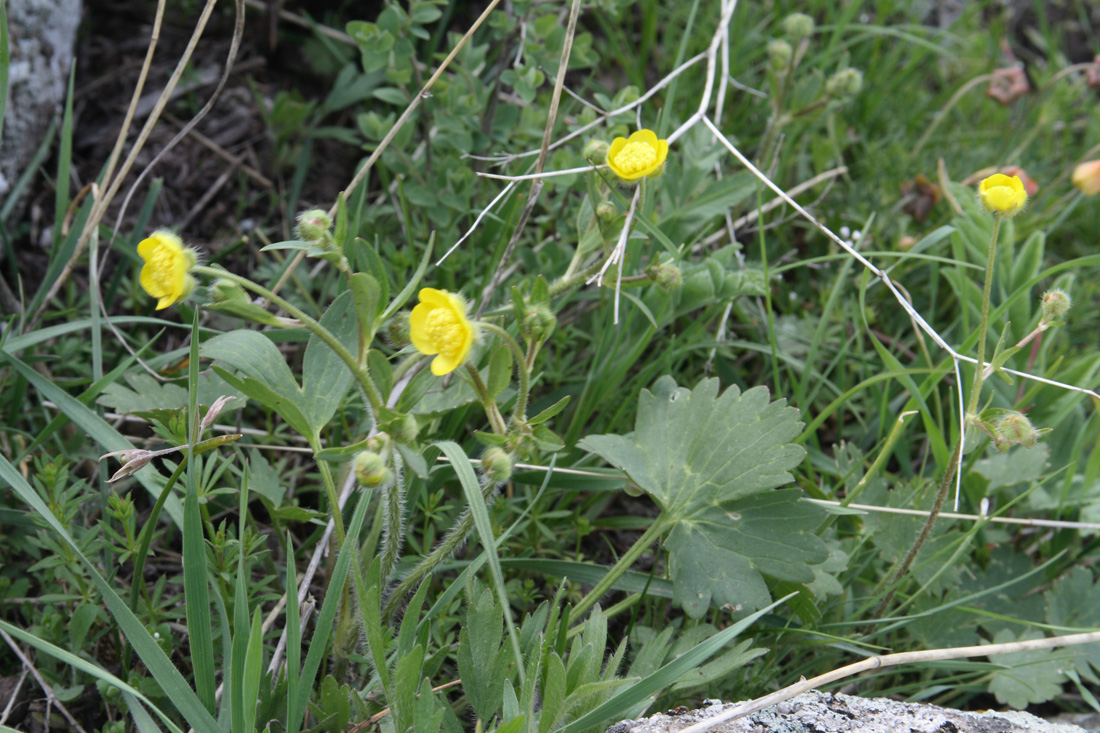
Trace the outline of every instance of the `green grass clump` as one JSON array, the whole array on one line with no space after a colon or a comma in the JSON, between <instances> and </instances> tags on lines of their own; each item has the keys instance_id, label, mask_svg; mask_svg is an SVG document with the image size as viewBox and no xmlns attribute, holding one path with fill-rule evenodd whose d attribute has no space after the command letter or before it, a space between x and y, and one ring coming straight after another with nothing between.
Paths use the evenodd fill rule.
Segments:
<instances>
[{"instance_id":1,"label":"green grass clump","mask_svg":"<svg viewBox=\"0 0 1100 733\"><path fill-rule=\"evenodd\" d=\"M224 200L203 241L165 215L166 181L137 153L174 154L133 125L101 169L78 171L80 131L71 100L22 187L54 198L53 243L45 253L28 245L36 225L11 204L0 208L3 289L12 304L0 332L0 627L10 639L0 672L34 663L37 707L15 711L18 730L41 730L59 715L101 732L140 731L579 731L706 698L755 698L879 653L930 652L860 678L860 693L965 706L1095 708L1100 659L1076 634L1100 627L1096 558L1100 520L1100 359L1092 326L1097 317L1097 201L1072 185L1073 167L1099 155L1094 64L1074 64L1056 18L1025 21L975 6L941 25L912 3L807 3L795 17L766 6L711 3L490 4L479 17L463 4L421 0L364 18L336 13L280 27L280 43L315 80L274 89L250 79L248 95L267 132L260 164L210 184ZM1000 171L1037 185L1012 217L984 210L976 186ZM170 111L200 121L221 108L172 91L193 60L181 49L178 71L155 91ZM193 34L233 33L227 68L250 26L218 14L211 32L193 3ZM651 175L623 182L619 152L628 144ZM1022 642L974 661L941 649ZM0 23L0 93L8 82L8 28Z\"/></svg>"}]
</instances>

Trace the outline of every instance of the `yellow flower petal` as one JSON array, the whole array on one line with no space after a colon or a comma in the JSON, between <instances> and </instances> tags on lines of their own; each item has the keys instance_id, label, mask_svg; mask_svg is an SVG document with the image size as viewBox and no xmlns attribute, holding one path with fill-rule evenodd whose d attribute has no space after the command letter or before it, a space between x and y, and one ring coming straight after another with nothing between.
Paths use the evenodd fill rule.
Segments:
<instances>
[{"instance_id":1,"label":"yellow flower petal","mask_svg":"<svg viewBox=\"0 0 1100 733\"><path fill-rule=\"evenodd\" d=\"M430 366L434 375L441 376L451 372L464 362L473 344L475 332L474 327L467 318L465 301L459 295L431 288L423 288L419 294L419 302L410 315L410 340L416 349L426 355L437 355Z\"/></svg>"},{"instance_id":2,"label":"yellow flower petal","mask_svg":"<svg viewBox=\"0 0 1100 733\"><path fill-rule=\"evenodd\" d=\"M1027 202L1028 196L1022 180L1017 176L1009 176L997 173L983 180L979 186L979 196L983 206L987 211L1006 218L1012 217L1022 209Z\"/></svg>"},{"instance_id":3,"label":"yellow flower petal","mask_svg":"<svg viewBox=\"0 0 1100 733\"><path fill-rule=\"evenodd\" d=\"M187 295L194 289L195 282L188 272L195 261L195 254L183 246L182 239L170 232L160 229L138 244L137 252L145 262L140 274L140 284L149 295L158 299L157 311L166 308Z\"/></svg>"},{"instance_id":4,"label":"yellow flower petal","mask_svg":"<svg viewBox=\"0 0 1100 733\"><path fill-rule=\"evenodd\" d=\"M661 174L668 152L668 140L659 140L653 130L643 129L631 134L629 138L615 138L608 150L607 163L612 172L624 182L633 182L645 177L655 177Z\"/></svg>"}]
</instances>

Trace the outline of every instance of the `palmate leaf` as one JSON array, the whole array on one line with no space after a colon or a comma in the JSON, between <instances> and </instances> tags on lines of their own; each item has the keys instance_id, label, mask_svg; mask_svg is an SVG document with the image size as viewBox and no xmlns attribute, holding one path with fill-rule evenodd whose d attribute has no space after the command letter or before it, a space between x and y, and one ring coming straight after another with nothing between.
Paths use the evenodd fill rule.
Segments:
<instances>
[{"instance_id":1,"label":"palmate leaf","mask_svg":"<svg viewBox=\"0 0 1100 733\"><path fill-rule=\"evenodd\" d=\"M814 581L813 567L829 556L823 542L812 533L824 518L824 510L800 500L799 490L773 490L793 480L789 471L804 458L803 448L787 443L802 430L798 410L786 406L785 400L769 402L769 392L761 386L742 393L735 385L718 395L718 379L703 380L694 390L680 387L667 375L641 395L634 436L589 436L579 443L624 472L663 509L659 521L673 528L668 538L675 598L692 617L701 617L713 602L732 605L744 614L766 606L771 600L762 574L800 584Z\"/></svg>"}]
</instances>

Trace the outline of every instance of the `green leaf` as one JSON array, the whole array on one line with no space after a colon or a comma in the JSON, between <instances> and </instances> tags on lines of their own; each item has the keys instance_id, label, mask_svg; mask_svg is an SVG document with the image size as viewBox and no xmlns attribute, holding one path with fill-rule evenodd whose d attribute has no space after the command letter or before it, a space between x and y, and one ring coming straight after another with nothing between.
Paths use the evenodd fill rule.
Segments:
<instances>
[{"instance_id":1,"label":"green leaf","mask_svg":"<svg viewBox=\"0 0 1100 733\"><path fill-rule=\"evenodd\" d=\"M617 694L591 711L560 729L557 733L577 733L619 716L640 702L682 679L685 673L696 668L716 653L759 618L783 601L784 598L742 619L712 636L685 653L680 655L656 671Z\"/></svg>"},{"instance_id":2,"label":"green leaf","mask_svg":"<svg viewBox=\"0 0 1100 733\"><path fill-rule=\"evenodd\" d=\"M349 368L332 349L316 336L311 336L307 345L303 361L303 381L301 393L304 401L302 411L307 417L314 432L319 434L332 418L352 383L353 376ZM358 353L358 328L353 297L346 291L336 298L320 320L321 327L326 329L352 354Z\"/></svg>"},{"instance_id":3,"label":"green leaf","mask_svg":"<svg viewBox=\"0 0 1100 733\"><path fill-rule=\"evenodd\" d=\"M98 571L96 566L85 556L80 547L17 469L4 456L0 454L0 476L72 550L77 559L82 563L120 628L161 688L187 721L197 730L218 731L217 723L203 705L191 687L146 628ZM21 630L0 621L0 626L13 635L79 669L109 681L114 685L140 697L140 693L81 658L52 646ZM164 719L165 715L150 703L150 707Z\"/></svg>"},{"instance_id":4,"label":"green leaf","mask_svg":"<svg viewBox=\"0 0 1100 733\"><path fill-rule=\"evenodd\" d=\"M412 726L417 692L423 675L424 651L423 647L418 644L405 654L399 656L396 663L394 697L391 702L391 706L394 723L394 730L399 731L406 731Z\"/></svg>"},{"instance_id":5,"label":"green leaf","mask_svg":"<svg viewBox=\"0 0 1100 733\"><path fill-rule=\"evenodd\" d=\"M486 588L481 594L476 603L468 608L466 626L459 633L458 668L465 695L479 720L489 721L503 702L503 684L506 678L494 665L501 647L503 636L503 607L498 603L494 603L492 592Z\"/></svg>"},{"instance_id":6,"label":"green leaf","mask_svg":"<svg viewBox=\"0 0 1100 733\"><path fill-rule=\"evenodd\" d=\"M359 272L352 275L350 279L350 287L359 323L360 331L365 342L369 343L369 337L373 335L375 326L375 318L378 312L379 300L381 289L376 279L368 273Z\"/></svg>"},{"instance_id":7,"label":"green leaf","mask_svg":"<svg viewBox=\"0 0 1100 733\"><path fill-rule=\"evenodd\" d=\"M1092 572L1078 566L1056 581L1044 596L1046 603L1046 618L1048 623L1055 626L1091 630L1100 628L1100 583L1093 583ZM1069 648L1074 654L1074 665L1081 676L1095 683L1097 678L1093 671L1100 672L1100 644L1085 644Z\"/></svg>"},{"instance_id":8,"label":"green leaf","mask_svg":"<svg viewBox=\"0 0 1100 733\"><path fill-rule=\"evenodd\" d=\"M487 387L490 399L496 399L508 385L511 378L513 363L513 355L511 349L505 344L500 344L493 352L490 360Z\"/></svg>"},{"instance_id":9,"label":"green leaf","mask_svg":"<svg viewBox=\"0 0 1100 733\"><path fill-rule=\"evenodd\" d=\"M786 443L800 432L797 410L786 406L785 400L770 402L767 388L758 387L743 393L734 385L718 396L718 379L703 380L693 391L680 387L667 375L641 395L635 433L631 438L613 435L589 436L578 444L622 470L662 508L661 521L675 526L668 540L676 598L691 616L699 618L714 601L749 612L768 604L770 597L762 573L801 584L815 580L810 566L823 562L828 556L824 543L812 533L825 515L821 508L799 501L799 490L772 491L793 479L788 471L798 465L805 453L800 447Z\"/></svg>"},{"instance_id":10,"label":"green leaf","mask_svg":"<svg viewBox=\"0 0 1100 733\"><path fill-rule=\"evenodd\" d=\"M309 421L303 413L294 399L301 399L300 392L296 391L291 399L277 393L261 381L250 377L240 378L215 364L212 369L223 379L233 387L252 399L279 414L295 431L304 436L312 436L312 429Z\"/></svg>"},{"instance_id":11,"label":"green leaf","mask_svg":"<svg viewBox=\"0 0 1100 733\"><path fill-rule=\"evenodd\" d=\"M536 425L548 421L561 412L568 404L571 399L571 395L567 395L553 405L527 420L529 425Z\"/></svg>"},{"instance_id":12,"label":"green leaf","mask_svg":"<svg viewBox=\"0 0 1100 733\"><path fill-rule=\"evenodd\" d=\"M200 354L204 357L222 362L268 387L271 391L296 404L302 404L301 391L283 356L272 341L256 331L238 330L219 335L203 343L200 348Z\"/></svg>"},{"instance_id":13,"label":"green leaf","mask_svg":"<svg viewBox=\"0 0 1100 733\"><path fill-rule=\"evenodd\" d=\"M1063 669L1072 664L1073 651L1065 649L1040 649L991 656L991 661L1006 668L992 673L988 688L1001 704L1006 704L1022 710L1032 703L1042 703L1061 695L1062 685L1067 679ZM1043 638L1043 633L1036 630L1025 630L1018 638L1011 629L1002 629L994 636L993 643L997 644Z\"/></svg>"}]
</instances>

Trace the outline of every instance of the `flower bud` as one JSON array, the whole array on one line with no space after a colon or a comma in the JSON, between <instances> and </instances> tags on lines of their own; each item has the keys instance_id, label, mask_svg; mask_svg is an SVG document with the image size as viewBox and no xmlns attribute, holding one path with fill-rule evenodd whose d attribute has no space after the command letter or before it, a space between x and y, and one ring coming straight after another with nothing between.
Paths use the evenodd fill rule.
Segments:
<instances>
[{"instance_id":1,"label":"flower bud","mask_svg":"<svg viewBox=\"0 0 1100 733\"><path fill-rule=\"evenodd\" d=\"M1066 314L1071 307L1072 303L1070 296L1061 289L1056 288L1047 292L1042 296L1041 305L1043 315L1042 320L1047 321L1056 319Z\"/></svg>"},{"instance_id":2,"label":"flower bud","mask_svg":"<svg viewBox=\"0 0 1100 733\"><path fill-rule=\"evenodd\" d=\"M1014 445L1022 445L1029 448L1035 445L1039 436L1039 432L1033 428L1029 420L1022 413L1015 411L1010 411L1002 417L994 421L991 426L996 449L1003 452Z\"/></svg>"},{"instance_id":3,"label":"flower bud","mask_svg":"<svg viewBox=\"0 0 1100 733\"><path fill-rule=\"evenodd\" d=\"M595 207L595 212L600 224L601 228L611 225L620 215L614 204L609 201L603 201Z\"/></svg>"},{"instance_id":4,"label":"flower bud","mask_svg":"<svg viewBox=\"0 0 1100 733\"><path fill-rule=\"evenodd\" d=\"M134 474L138 470L142 468L149 463L155 454L151 451L140 449L129 449L127 450L117 451L106 454L100 457L99 461L109 457L117 457L122 465L120 469L108 480L108 483L112 483Z\"/></svg>"},{"instance_id":5,"label":"flower bud","mask_svg":"<svg viewBox=\"0 0 1100 733\"><path fill-rule=\"evenodd\" d=\"M520 325L521 331L526 341L530 343L545 341L552 333L557 326L557 318L551 310L544 305L529 305Z\"/></svg>"},{"instance_id":6,"label":"flower bud","mask_svg":"<svg viewBox=\"0 0 1100 733\"><path fill-rule=\"evenodd\" d=\"M223 395L216 399L214 403L209 407L201 422L201 426L199 432L200 436L213 425L222 410L229 401L236 397Z\"/></svg>"},{"instance_id":7,"label":"flower bud","mask_svg":"<svg viewBox=\"0 0 1100 733\"><path fill-rule=\"evenodd\" d=\"M370 437L365 441L365 450L380 453L387 448L390 442L390 437L388 433L381 431Z\"/></svg>"},{"instance_id":8,"label":"flower bud","mask_svg":"<svg viewBox=\"0 0 1100 733\"><path fill-rule=\"evenodd\" d=\"M838 72L832 76L826 81L825 88L826 95L835 99L842 99L854 96L862 90L863 77L862 72L851 67Z\"/></svg>"},{"instance_id":9,"label":"flower bud","mask_svg":"<svg viewBox=\"0 0 1100 733\"><path fill-rule=\"evenodd\" d=\"M215 281L210 290L211 304L217 304L226 303L234 301L245 303L250 303L249 297L242 287L233 281L222 278Z\"/></svg>"},{"instance_id":10,"label":"flower bud","mask_svg":"<svg viewBox=\"0 0 1100 733\"><path fill-rule=\"evenodd\" d=\"M593 165L603 165L606 161L608 152L610 145L606 141L598 139L591 139L586 144L583 150L583 155L586 160Z\"/></svg>"},{"instance_id":11,"label":"flower bud","mask_svg":"<svg viewBox=\"0 0 1100 733\"><path fill-rule=\"evenodd\" d=\"M385 330L386 337L390 345L395 349L399 349L403 348L411 343L410 333L409 312L402 310L395 315L386 325Z\"/></svg>"},{"instance_id":12,"label":"flower bud","mask_svg":"<svg viewBox=\"0 0 1100 733\"><path fill-rule=\"evenodd\" d=\"M513 464L511 455L499 447L495 446L486 449L482 456L481 465L486 476L491 480L497 483L503 483L509 480L512 474Z\"/></svg>"},{"instance_id":13,"label":"flower bud","mask_svg":"<svg viewBox=\"0 0 1100 733\"><path fill-rule=\"evenodd\" d=\"M787 69L791 61L793 54L793 50L789 42L781 39L773 39L767 45L767 55L772 69L777 72L782 72Z\"/></svg>"},{"instance_id":14,"label":"flower bud","mask_svg":"<svg viewBox=\"0 0 1100 733\"><path fill-rule=\"evenodd\" d=\"M813 34L815 26L815 22L812 17L803 13L792 13L783 20L782 25L785 32L793 38L797 40L805 39L809 37Z\"/></svg>"},{"instance_id":15,"label":"flower bud","mask_svg":"<svg viewBox=\"0 0 1100 733\"><path fill-rule=\"evenodd\" d=\"M299 217L297 227L297 235L302 241L315 242L322 239L332 226L332 218L323 210L316 209L303 212Z\"/></svg>"},{"instance_id":16,"label":"flower bud","mask_svg":"<svg viewBox=\"0 0 1100 733\"><path fill-rule=\"evenodd\" d=\"M392 474L385 461L379 454L372 451L362 451L356 455L354 463L354 472L359 483L366 487L374 488L388 482Z\"/></svg>"},{"instance_id":17,"label":"flower bud","mask_svg":"<svg viewBox=\"0 0 1100 733\"><path fill-rule=\"evenodd\" d=\"M671 292L679 289L682 285L683 281L682 272L676 265L671 263L658 262L651 265L647 268L646 273L654 284L666 292Z\"/></svg>"},{"instance_id":18,"label":"flower bud","mask_svg":"<svg viewBox=\"0 0 1100 733\"><path fill-rule=\"evenodd\" d=\"M911 236L907 235L900 238L897 246L900 251L905 252L911 250L917 244L917 240Z\"/></svg>"},{"instance_id":19,"label":"flower bud","mask_svg":"<svg viewBox=\"0 0 1100 733\"><path fill-rule=\"evenodd\" d=\"M1094 195L1100 193L1100 160L1094 160L1079 164L1075 168L1072 177L1073 184L1078 187L1084 195Z\"/></svg>"},{"instance_id":20,"label":"flower bud","mask_svg":"<svg viewBox=\"0 0 1100 733\"><path fill-rule=\"evenodd\" d=\"M387 427L389 432L395 440L399 443L407 445L415 441L419 431L418 425L415 417L409 415L405 415L389 423Z\"/></svg>"}]
</instances>

